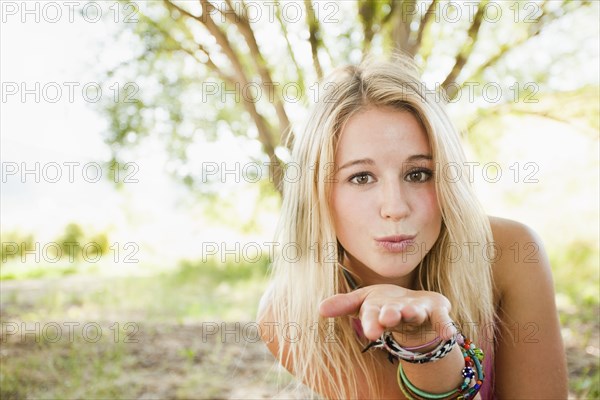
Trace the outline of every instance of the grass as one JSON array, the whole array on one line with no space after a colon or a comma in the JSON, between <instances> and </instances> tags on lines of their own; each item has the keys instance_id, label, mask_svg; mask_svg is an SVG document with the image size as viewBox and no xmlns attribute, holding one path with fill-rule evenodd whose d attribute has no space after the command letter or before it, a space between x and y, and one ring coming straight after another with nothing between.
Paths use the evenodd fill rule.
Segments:
<instances>
[{"instance_id":1,"label":"grass","mask_svg":"<svg viewBox=\"0 0 600 400\"><path fill-rule=\"evenodd\" d=\"M50 343L42 339L38 344L31 337L29 342L23 342L10 350L15 353L9 360L4 359L0 380L0 391L2 399L43 398L69 398L84 397L89 398L128 397L127 387L116 384L106 384L110 382L115 382L124 371L126 361L122 343L112 343L108 337L91 345L80 337L76 337L74 341L66 340Z\"/></svg>"},{"instance_id":2,"label":"grass","mask_svg":"<svg viewBox=\"0 0 600 400\"><path fill-rule=\"evenodd\" d=\"M60 264L49 267L47 265L39 264L24 264L17 262L11 262L7 263L4 263L0 269L0 280L6 281L9 280L35 279L50 278L56 278L83 273L96 272L98 268L79 268L71 264Z\"/></svg>"},{"instance_id":3,"label":"grass","mask_svg":"<svg viewBox=\"0 0 600 400\"><path fill-rule=\"evenodd\" d=\"M41 289L27 289L27 281L17 290L2 290L0 300L3 329L0 353L0 399L37 398L175 398L254 397L275 396L278 392L272 360L260 343L224 343L219 334L207 339L201 333L205 323L252 321L261 294L266 285L267 260L250 265L184 261L175 269L141 277L99 277L90 271L85 275L66 272L63 279L45 279ZM558 305L569 362L571 398L600 398L600 374L598 366L599 297L598 290L597 247L587 243L576 243L559 253L550 253L554 274ZM41 335L36 343L33 336L6 335L7 323L22 323L79 322L78 330L87 322L98 323L104 335L96 343L83 339L81 332L75 334L75 340L70 341L64 331L61 340L53 341L53 334ZM61 276L57 270L44 272L38 267L41 277L50 278ZM33 269L25 270L17 279L31 278ZM228 325L227 332L241 331L239 325Z\"/></svg>"},{"instance_id":4,"label":"grass","mask_svg":"<svg viewBox=\"0 0 600 400\"><path fill-rule=\"evenodd\" d=\"M63 318L67 309L70 316L77 317L88 315L105 315L118 314L122 316L133 316L137 319L152 322L182 323L187 321L226 320L252 320L255 314L258 298L264 289L267 266L266 260L262 260L257 263L248 265L189 262L183 262L175 271L167 271L151 276L96 278L92 275L88 275L88 280L78 284L76 279L72 285L81 285L63 290L59 282L49 281L42 293L33 295L29 292L12 291L1 296L7 313L14 313L32 320L43 318ZM45 277L55 277L57 272L48 272ZM29 272L25 272L24 277L30 278Z\"/></svg>"},{"instance_id":5,"label":"grass","mask_svg":"<svg viewBox=\"0 0 600 400\"><path fill-rule=\"evenodd\" d=\"M264 291L267 262L263 260L253 265L184 262L176 269L151 276L115 278L87 276L70 276L62 280L49 279L42 290L3 290L1 294L2 340L0 383L0 399L40 398L107 398L168 397L185 398L222 396L232 384L226 372L236 356L235 352L242 344L223 346L218 336L210 337L211 343L201 340L202 324L208 321L253 321L260 294ZM86 340L81 328L87 323L98 324L102 335L99 341ZM23 335L22 322L28 323L29 332L36 322L41 325L36 334ZM73 331L74 340L69 339L68 323L78 324ZM8 334L8 325L19 328L18 334ZM62 335L58 338L54 325L60 326ZM263 356L268 368L271 361ZM46 277L57 276L55 271Z\"/></svg>"},{"instance_id":6,"label":"grass","mask_svg":"<svg viewBox=\"0 0 600 400\"><path fill-rule=\"evenodd\" d=\"M578 242L564 248L559 252L550 252L549 256L552 265L557 297L557 303L566 348L578 348L584 350L576 354L567 352L570 370L570 389L579 398L600 398L600 374L598 353L600 345L600 298L598 261L600 257L597 246L591 243Z\"/></svg>"}]
</instances>

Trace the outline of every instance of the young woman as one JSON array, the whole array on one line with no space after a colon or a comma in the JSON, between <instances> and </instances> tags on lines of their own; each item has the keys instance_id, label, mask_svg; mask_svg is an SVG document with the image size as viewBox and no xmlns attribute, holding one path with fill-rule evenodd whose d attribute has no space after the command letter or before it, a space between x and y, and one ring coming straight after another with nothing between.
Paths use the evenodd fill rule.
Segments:
<instances>
[{"instance_id":1,"label":"young woman","mask_svg":"<svg viewBox=\"0 0 600 400\"><path fill-rule=\"evenodd\" d=\"M262 299L258 315L263 340L282 365L317 394L326 398L465 398L556 399L567 397L566 364L555 303L550 265L538 236L519 222L486 216L474 195L459 138L435 93L426 90L412 62L399 58L391 62L370 62L338 69L323 83L324 94L316 103L304 131L293 143L292 161L301 171L299 179L285 179L281 218L276 237L282 251L273 259L272 282Z\"/></svg>"}]
</instances>

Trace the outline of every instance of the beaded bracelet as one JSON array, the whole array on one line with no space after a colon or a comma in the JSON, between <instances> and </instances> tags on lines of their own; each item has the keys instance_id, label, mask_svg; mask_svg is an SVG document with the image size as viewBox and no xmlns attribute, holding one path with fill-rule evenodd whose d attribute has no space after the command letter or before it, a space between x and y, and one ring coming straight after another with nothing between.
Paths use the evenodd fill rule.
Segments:
<instances>
[{"instance_id":1,"label":"beaded bracelet","mask_svg":"<svg viewBox=\"0 0 600 400\"><path fill-rule=\"evenodd\" d=\"M396 359L400 359L412 363L425 363L439 360L445 357L452 349L456 341L456 335L452 336L448 341L440 341L438 346L432 350L424 353L410 351L407 349L399 345L394 339L391 332L385 331L379 339L369 344L363 351L364 352L371 348L381 348L385 350L389 353L389 358L392 363Z\"/></svg>"},{"instance_id":2,"label":"beaded bracelet","mask_svg":"<svg viewBox=\"0 0 600 400\"><path fill-rule=\"evenodd\" d=\"M464 399L471 399L478 393L483 383L484 377L483 369L481 364L484 359L483 351L475 346L472 342L460 334L458 341L465 361L465 366L461 372L463 381L459 387L455 389L445 393L436 394L428 393L415 387L408 379L405 374L400 363L398 367L398 384L402 392L409 400L416 399L430 399L434 400L445 399L453 399L457 398ZM477 375L477 380L474 380L475 376L475 372L473 368L475 368ZM475 382L473 386L470 385Z\"/></svg>"}]
</instances>

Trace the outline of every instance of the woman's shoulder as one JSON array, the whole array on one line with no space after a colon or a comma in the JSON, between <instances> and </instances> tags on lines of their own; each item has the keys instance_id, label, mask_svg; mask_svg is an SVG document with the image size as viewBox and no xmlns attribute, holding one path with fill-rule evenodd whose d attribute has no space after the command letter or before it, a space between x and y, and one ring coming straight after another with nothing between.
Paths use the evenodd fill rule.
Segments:
<instances>
[{"instance_id":1,"label":"woman's shoulder","mask_svg":"<svg viewBox=\"0 0 600 400\"><path fill-rule=\"evenodd\" d=\"M494 248L497 252L492 261L494 264L511 265L523 263L534 263L542 251L544 256L542 239L532 228L525 224L514 220L492 216L489 216Z\"/></svg>"},{"instance_id":2,"label":"woman's shoulder","mask_svg":"<svg viewBox=\"0 0 600 400\"><path fill-rule=\"evenodd\" d=\"M496 252L492 265L494 284L497 290L499 330L495 368L496 395L500 398L566 398L566 372L564 354L556 305L554 287L550 263L542 242L537 233L525 224L503 218L489 217ZM524 387L518 383L525 381L529 383Z\"/></svg>"},{"instance_id":3,"label":"woman's shoulder","mask_svg":"<svg viewBox=\"0 0 600 400\"><path fill-rule=\"evenodd\" d=\"M260 300L257 312L256 321L258 325L261 339L265 344L274 357L278 359L288 371L292 372L292 365L289 356L289 343L284 342L280 344L278 332L281 327L281 321L278 321L273 309L274 297L274 284L272 281L267 287Z\"/></svg>"},{"instance_id":4,"label":"woman's shoulder","mask_svg":"<svg viewBox=\"0 0 600 400\"><path fill-rule=\"evenodd\" d=\"M525 224L514 220L493 216L488 216L495 244L499 246L504 246L513 244L516 241L529 240L527 241L539 240L538 236L533 229Z\"/></svg>"},{"instance_id":5,"label":"woman's shoulder","mask_svg":"<svg viewBox=\"0 0 600 400\"><path fill-rule=\"evenodd\" d=\"M256 321L259 326L260 333L261 338L265 343L271 352L276 356L277 356L279 348L277 341L276 329L278 324L273 308L274 286L272 281L267 287L260 300L257 312Z\"/></svg>"},{"instance_id":6,"label":"woman's shoulder","mask_svg":"<svg viewBox=\"0 0 600 400\"><path fill-rule=\"evenodd\" d=\"M505 294L528 285L539 279L551 279L551 271L549 261L541 238L532 228L520 222L493 216L489 217L495 253L491 261L495 287Z\"/></svg>"},{"instance_id":7,"label":"woman's shoulder","mask_svg":"<svg viewBox=\"0 0 600 400\"><path fill-rule=\"evenodd\" d=\"M257 313L257 322L266 319L270 319L271 313L271 309L270 305L272 304L273 293L274 289L274 283L270 282L265 291L261 297L258 308Z\"/></svg>"}]
</instances>

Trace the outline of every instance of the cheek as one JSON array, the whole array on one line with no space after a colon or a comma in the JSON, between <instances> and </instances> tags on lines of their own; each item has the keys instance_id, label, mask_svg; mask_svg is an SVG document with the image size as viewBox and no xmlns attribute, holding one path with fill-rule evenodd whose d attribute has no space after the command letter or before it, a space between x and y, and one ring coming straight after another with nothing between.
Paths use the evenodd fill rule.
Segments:
<instances>
[{"instance_id":1,"label":"cheek","mask_svg":"<svg viewBox=\"0 0 600 400\"><path fill-rule=\"evenodd\" d=\"M438 229L441 225L441 211L437 199L435 189L433 186L429 188L420 195L417 203L419 208L419 213L424 223L428 225L433 229Z\"/></svg>"},{"instance_id":2,"label":"cheek","mask_svg":"<svg viewBox=\"0 0 600 400\"><path fill-rule=\"evenodd\" d=\"M333 190L331 204L334 223L337 234L340 238L348 236L354 230L364 225L363 221L367 219L367 210L366 206L370 201L362 196L358 196L350 191L344 190L344 188L339 188Z\"/></svg>"},{"instance_id":3,"label":"cheek","mask_svg":"<svg viewBox=\"0 0 600 400\"><path fill-rule=\"evenodd\" d=\"M352 203L350 202L348 197L341 188L334 188L332 195L332 201L331 203L336 229L343 229L344 222L349 219L349 216L352 215L353 210Z\"/></svg>"}]
</instances>

